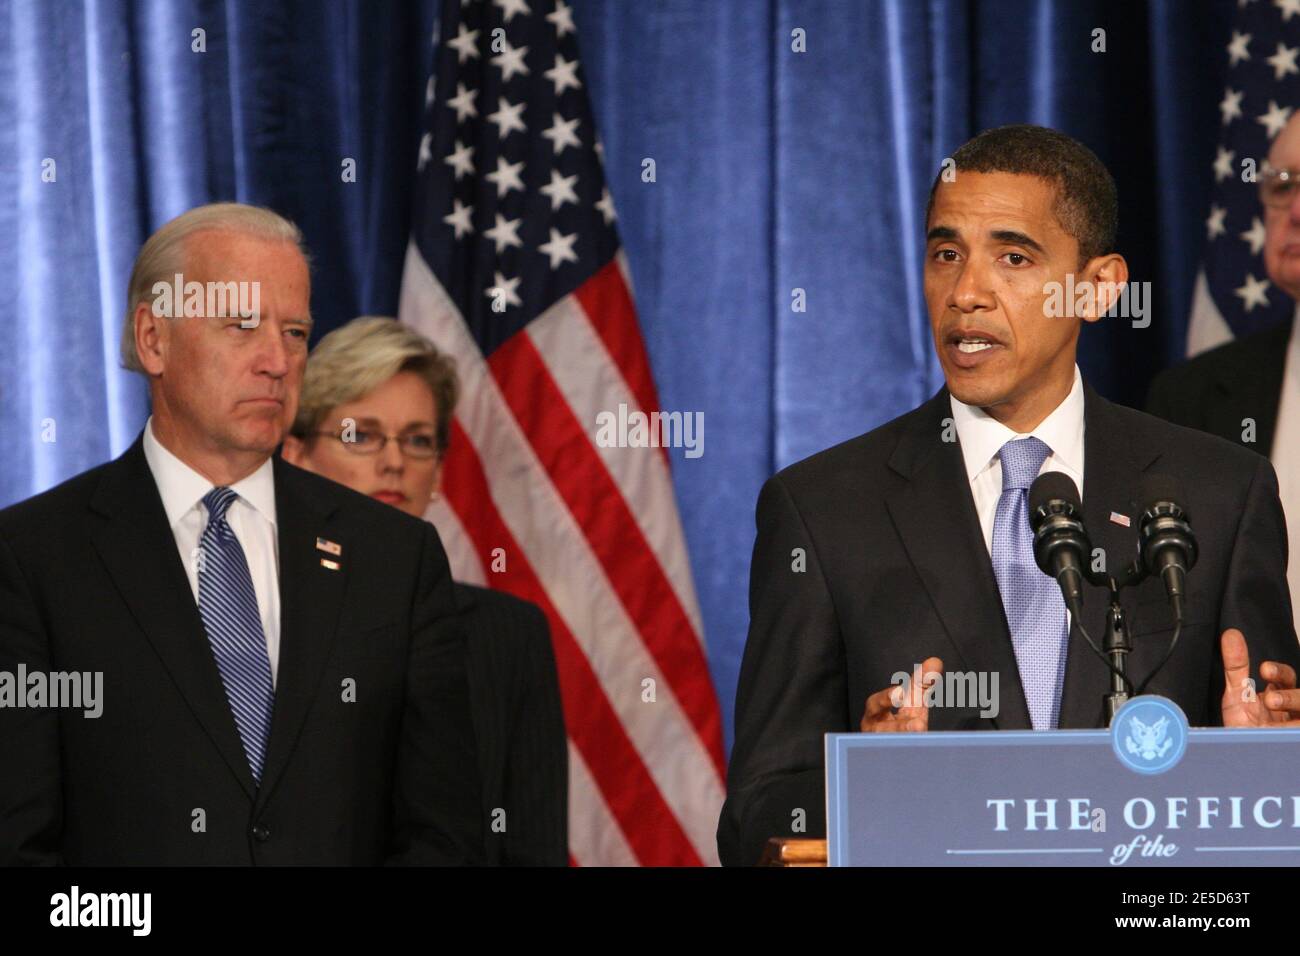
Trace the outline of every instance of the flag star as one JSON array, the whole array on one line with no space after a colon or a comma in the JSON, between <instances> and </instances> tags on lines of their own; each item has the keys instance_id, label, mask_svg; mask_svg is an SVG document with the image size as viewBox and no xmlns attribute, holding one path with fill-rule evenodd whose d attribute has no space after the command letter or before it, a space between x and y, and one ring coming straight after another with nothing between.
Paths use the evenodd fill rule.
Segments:
<instances>
[{"instance_id":1,"label":"flag star","mask_svg":"<svg viewBox=\"0 0 1300 956\"><path fill-rule=\"evenodd\" d=\"M556 97L560 96L567 88L579 89L581 84L576 75L578 60L567 61L557 51L554 68L544 72L544 76L554 83Z\"/></svg>"},{"instance_id":2,"label":"flag star","mask_svg":"<svg viewBox=\"0 0 1300 956\"><path fill-rule=\"evenodd\" d=\"M483 235L495 243L495 251L499 255L508 247L522 247L522 241L517 234L522 219L507 220L496 212L494 226L484 231Z\"/></svg>"},{"instance_id":3,"label":"flag star","mask_svg":"<svg viewBox=\"0 0 1300 956\"><path fill-rule=\"evenodd\" d=\"M1250 246L1252 255L1258 255L1262 249L1265 243L1266 234L1264 225L1259 217L1253 217L1252 222L1251 229L1240 234L1240 238L1246 241Z\"/></svg>"},{"instance_id":4,"label":"flag star","mask_svg":"<svg viewBox=\"0 0 1300 956\"><path fill-rule=\"evenodd\" d=\"M552 169L550 183L541 187L539 191L551 199L552 211L559 209L566 202L577 203L577 196L573 187L578 177L576 174L566 177L559 174L558 170Z\"/></svg>"},{"instance_id":5,"label":"flag star","mask_svg":"<svg viewBox=\"0 0 1300 956\"><path fill-rule=\"evenodd\" d=\"M503 97L498 97L498 111L488 115L487 119L499 127L499 137L504 138L512 131L526 132L526 126L520 116L526 105L526 101L512 105Z\"/></svg>"},{"instance_id":6,"label":"flag star","mask_svg":"<svg viewBox=\"0 0 1300 956\"><path fill-rule=\"evenodd\" d=\"M1227 150L1220 146L1213 167L1217 183L1232 177L1234 172L1233 163L1235 156L1235 151Z\"/></svg>"},{"instance_id":7,"label":"flag star","mask_svg":"<svg viewBox=\"0 0 1300 956\"><path fill-rule=\"evenodd\" d=\"M1297 54L1300 54L1300 46L1293 48L1288 48L1283 44L1279 42L1277 52L1266 60L1275 70L1275 80L1281 80L1288 74L1293 73L1300 74L1300 69L1297 65L1296 60Z\"/></svg>"},{"instance_id":8,"label":"flag star","mask_svg":"<svg viewBox=\"0 0 1300 956\"><path fill-rule=\"evenodd\" d=\"M1206 221L1207 233L1207 239L1213 239L1225 232L1225 225L1224 221L1227 213L1227 209L1216 205L1212 205L1210 215Z\"/></svg>"},{"instance_id":9,"label":"flag star","mask_svg":"<svg viewBox=\"0 0 1300 956\"><path fill-rule=\"evenodd\" d=\"M527 76L531 72L523 60L529 50L528 46L515 47L511 46L508 40L503 40L503 48L501 52L492 58L492 63L502 70L502 83L507 82L516 74Z\"/></svg>"},{"instance_id":10,"label":"flag star","mask_svg":"<svg viewBox=\"0 0 1300 956\"><path fill-rule=\"evenodd\" d=\"M550 257L550 266L552 270L556 269L561 262L575 262L579 259L573 250L573 246L578 236L577 231L565 237L557 230L553 228L549 229L550 238L548 242L538 246L538 250Z\"/></svg>"},{"instance_id":11,"label":"flag star","mask_svg":"<svg viewBox=\"0 0 1300 956\"><path fill-rule=\"evenodd\" d=\"M594 147L594 150L598 158L603 162L604 160L604 149L603 142L597 137Z\"/></svg>"},{"instance_id":12,"label":"flag star","mask_svg":"<svg viewBox=\"0 0 1300 956\"><path fill-rule=\"evenodd\" d=\"M1244 93L1243 91L1237 91L1227 88L1223 100L1219 105L1222 115L1222 125L1227 125L1231 120L1242 116L1241 104Z\"/></svg>"},{"instance_id":13,"label":"flag star","mask_svg":"<svg viewBox=\"0 0 1300 956\"><path fill-rule=\"evenodd\" d=\"M519 174L525 165L523 161L513 164L507 162L503 156L497 155L497 171L486 174L485 179L496 183L498 199L504 197L511 189L524 190L524 184Z\"/></svg>"},{"instance_id":14,"label":"flag star","mask_svg":"<svg viewBox=\"0 0 1300 956\"><path fill-rule=\"evenodd\" d=\"M455 150L445 158L445 162L452 166L455 171L455 180L458 181L462 175L473 173L473 164L472 159L475 147L471 146L464 146L457 140L455 144Z\"/></svg>"},{"instance_id":15,"label":"flag star","mask_svg":"<svg viewBox=\"0 0 1300 956\"><path fill-rule=\"evenodd\" d=\"M555 10L551 13L546 15L546 20L554 24L558 38L562 38L568 33L577 32L572 17L572 8L562 0L557 0Z\"/></svg>"},{"instance_id":16,"label":"flag star","mask_svg":"<svg viewBox=\"0 0 1300 956\"><path fill-rule=\"evenodd\" d=\"M429 132L425 132L420 141L417 167L418 171L422 171L427 163L432 157L431 150L432 134Z\"/></svg>"},{"instance_id":17,"label":"flag star","mask_svg":"<svg viewBox=\"0 0 1300 956\"><path fill-rule=\"evenodd\" d=\"M504 21L508 24L513 17L517 13L526 15L532 13L525 0L494 0L495 5L502 9Z\"/></svg>"},{"instance_id":18,"label":"flag star","mask_svg":"<svg viewBox=\"0 0 1300 956\"><path fill-rule=\"evenodd\" d=\"M580 146L580 141L575 132L579 119L564 120L559 113L555 113L552 126L541 133L542 137L553 140L554 154L559 154L568 146Z\"/></svg>"},{"instance_id":19,"label":"flag star","mask_svg":"<svg viewBox=\"0 0 1300 956\"><path fill-rule=\"evenodd\" d=\"M603 189L601 200L595 203L595 207L601 212L606 225L611 224L616 218L611 195L607 187Z\"/></svg>"},{"instance_id":20,"label":"flag star","mask_svg":"<svg viewBox=\"0 0 1300 956\"><path fill-rule=\"evenodd\" d=\"M457 123L462 122L468 117L477 117L478 113L474 102L478 91L465 88L465 84L457 83L457 95L447 101L447 105L455 110L457 115Z\"/></svg>"},{"instance_id":21,"label":"flag star","mask_svg":"<svg viewBox=\"0 0 1300 956\"><path fill-rule=\"evenodd\" d=\"M1267 279L1257 280L1253 275L1248 273L1244 285L1233 292L1242 299L1245 311L1250 312L1256 304L1267 307L1269 303L1265 294L1271 283Z\"/></svg>"},{"instance_id":22,"label":"flag star","mask_svg":"<svg viewBox=\"0 0 1300 956\"><path fill-rule=\"evenodd\" d=\"M473 232L471 218L473 211L473 205L465 205L458 199L453 198L453 211L443 218L443 222L453 226L456 239L460 239L464 234Z\"/></svg>"},{"instance_id":23,"label":"flag star","mask_svg":"<svg viewBox=\"0 0 1300 956\"><path fill-rule=\"evenodd\" d=\"M499 296L503 297L507 305L522 306L522 301L516 292L520 281L519 277L507 280L499 271L494 271L494 284L486 290L486 298L495 299Z\"/></svg>"},{"instance_id":24,"label":"flag star","mask_svg":"<svg viewBox=\"0 0 1300 956\"><path fill-rule=\"evenodd\" d=\"M1285 125L1293 109L1289 107L1284 108L1279 106L1275 101L1269 100L1269 110L1256 118L1258 122L1266 127L1269 137L1275 137ZM1300 4L1300 0L1295 1Z\"/></svg>"},{"instance_id":25,"label":"flag star","mask_svg":"<svg viewBox=\"0 0 1300 956\"><path fill-rule=\"evenodd\" d=\"M1274 4L1281 12L1283 22L1289 22L1290 17L1294 14L1300 14L1300 0L1274 0Z\"/></svg>"},{"instance_id":26,"label":"flag star","mask_svg":"<svg viewBox=\"0 0 1300 956\"><path fill-rule=\"evenodd\" d=\"M1230 59L1230 66L1235 66L1240 61L1247 61L1251 58L1247 48L1252 38L1252 34L1241 34L1234 30L1231 41L1227 48Z\"/></svg>"},{"instance_id":27,"label":"flag star","mask_svg":"<svg viewBox=\"0 0 1300 956\"><path fill-rule=\"evenodd\" d=\"M436 77L431 74L426 85L425 104L426 107L432 103L435 97L436 81Z\"/></svg>"},{"instance_id":28,"label":"flag star","mask_svg":"<svg viewBox=\"0 0 1300 956\"><path fill-rule=\"evenodd\" d=\"M453 39L447 41L447 45L456 51L458 56L458 63L463 64L467 59L478 58L480 54L477 48L477 37L480 31L476 30L468 30L462 22L458 27L458 35Z\"/></svg>"}]
</instances>

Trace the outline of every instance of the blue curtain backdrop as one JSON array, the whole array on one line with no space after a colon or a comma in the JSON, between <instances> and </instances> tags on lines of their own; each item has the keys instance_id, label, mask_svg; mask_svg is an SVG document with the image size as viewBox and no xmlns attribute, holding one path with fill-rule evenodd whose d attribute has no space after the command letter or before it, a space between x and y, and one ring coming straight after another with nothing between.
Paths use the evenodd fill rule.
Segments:
<instances>
[{"instance_id":1,"label":"blue curtain backdrop","mask_svg":"<svg viewBox=\"0 0 1300 956\"><path fill-rule=\"evenodd\" d=\"M940 384L921 293L922 210L929 183L944 157L980 128L1025 121L1060 127L1095 149L1118 179L1122 206L1120 244L1136 280L1153 283L1154 321L1143 331L1117 320L1087 329L1080 358L1085 375L1111 398L1139 405L1151 374L1180 356L1209 188L1232 3L860 0L571 0L640 313L664 408L705 412L705 455L674 459L674 475L704 616L709 655L730 738L735 681L747 629L747 581L756 491L773 470L912 409ZM195 204L227 198L273 206L302 225L315 260L313 310L322 333L361 313L395 312L436 2L0 0L0 315L0 506L25 498L123 451L148 413L143 384L116 367L125 285L137 246L162 222ZM641 162L656 159L657 182L641 182ZM356 160L356 183L341 181L344 159ZM806 312L791 309L794 289L805 290ZM795 29L804 31L806 53L791 50ZM1106 52L1092 52L1096 29L1105 30ZM195 29L203 29L207 52L193 52Z\"/></svg>"}]
</instances>

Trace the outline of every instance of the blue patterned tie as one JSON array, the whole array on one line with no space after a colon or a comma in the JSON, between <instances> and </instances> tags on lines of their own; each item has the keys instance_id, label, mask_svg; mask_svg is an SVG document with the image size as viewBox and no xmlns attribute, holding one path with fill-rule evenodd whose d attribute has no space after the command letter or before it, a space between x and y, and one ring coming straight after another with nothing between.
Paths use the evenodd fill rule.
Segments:
<instances>
[{"instance_id":1,"label":"blue patterned tie","mask_svg":"<svg viewBox=\"0 0 1300 956\"><path fill-rule=\"evenodd\" d=\"M1027 503L1027 491L1052 450L1042 441L1033 437L1008 441L998 451L1002 467L1002 492L997 505L993 536L992 558L1033 728L1050 730L1057 726L1068 636L1067 613L1058 583L1039 569L1034 558Z\"/></svg>"},{"instance_id":2,"label":"blue patterned tie","mask_svg":"<svg viewBox=\"0 0 1300 956\"><path fill-rule=\"evenodd\" d=\"M240 496L228 487L215 487L202 498L210 518L199 540L199 609L254 781L260 783L270 726L274 692L268 652L255 593L245 555L225 516L229 506Z\"/></svg>"}]
</instances>

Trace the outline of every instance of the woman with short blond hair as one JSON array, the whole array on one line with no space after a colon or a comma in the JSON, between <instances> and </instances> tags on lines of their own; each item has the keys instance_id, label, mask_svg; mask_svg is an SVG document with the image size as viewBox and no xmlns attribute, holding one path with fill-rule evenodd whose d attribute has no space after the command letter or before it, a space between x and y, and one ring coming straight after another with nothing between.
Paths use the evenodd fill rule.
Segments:
<instances>
[{"instance_id":1,"label":"woman with short blond hair","mask_svg":"<svg viewBox=\"0 0 1300 956\"><path fill-rule=\"evenodd\" d=\"M420 517L438 492L459 385L453 361L421 334L389 317L360 317L322 337L308 358L297 415L281 451L285 460ZM455 590L467 636L467 666L482 788L486 854L489 862L505 865L565 865L567 861L567 747L554 654L545 617L535 605L498 591L456 583Z\"/></svg>"}]
</instances>

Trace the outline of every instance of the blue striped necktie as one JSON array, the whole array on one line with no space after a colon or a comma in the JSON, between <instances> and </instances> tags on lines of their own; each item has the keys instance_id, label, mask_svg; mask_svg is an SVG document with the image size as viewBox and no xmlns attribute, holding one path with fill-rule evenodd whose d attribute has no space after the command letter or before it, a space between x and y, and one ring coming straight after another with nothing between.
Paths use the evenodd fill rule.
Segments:
<instances>
[{"instance_id":1,"label":"blue striped necktie","mask_svg":"<svg viewBox=\"0 0 1300 956\"><path fill-rule=\"evenodd\" d=\"M1058 582L1041 571L1035 562L1026 493L1052 449L1039 439L1032 437L1007 441L999 451L1002 469L1002 491L996 510L993 536L992 561L1034 730L1057 728L1068 637L1068 618Z\"/></svg>"},{"instance_id":2,"label":"blue striped necktie","mask_svg":"<svg viewBox=\"0 0 1300 956\"><path fill-rule=\"evenodd\" d=\"M228 487L215 487L202 498L208 513L208 523L199 540L199 610L254 781L260 784L269 733L274 695L269 657L256 596L244 551L229 525L225 514L239 495Z\"/></svg>"}]
</instances>

